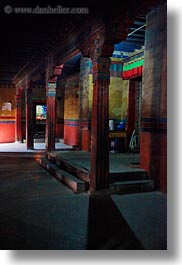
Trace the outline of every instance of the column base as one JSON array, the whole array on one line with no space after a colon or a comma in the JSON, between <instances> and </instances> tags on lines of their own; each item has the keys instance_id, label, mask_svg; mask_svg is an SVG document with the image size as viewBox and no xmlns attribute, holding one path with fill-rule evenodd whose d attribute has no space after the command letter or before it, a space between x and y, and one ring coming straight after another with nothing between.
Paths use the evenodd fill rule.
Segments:
<instances>
[{"instance_id":1,"label":"column base","mask_svg":"<svg viewBox=\"0 0 182 265\"><path fill-rule=\"evenodd\" d=\"M111 194L111 190L108 188L109 189L105 189L99 190L91 189L87 191L87 194L93 196L101 196L110 195Z\"/></svg>"}]
</instances>

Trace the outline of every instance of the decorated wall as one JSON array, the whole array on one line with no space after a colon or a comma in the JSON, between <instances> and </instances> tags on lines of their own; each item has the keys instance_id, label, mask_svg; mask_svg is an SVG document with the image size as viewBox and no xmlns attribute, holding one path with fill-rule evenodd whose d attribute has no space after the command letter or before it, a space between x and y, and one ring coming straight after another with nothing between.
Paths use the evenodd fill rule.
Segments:
<instances>
[{"instance_id":1,"label":"decorated wall","mask_svg":"<svg viewBox=\"0 0 182 265\"><path fill-rule=\"evenodd\" d=\"M80 105L80 89L79 85L80 79L80 74L76 74L78 75L71 76L67 79L65 84L64 103L64 142L65 144L74 145L79 145L79 125Z\"/></svg>"},{"instance_id":2,"label":"decorated wall","mask_svg":"<svg viewBox=\"0 0 182 265\"><path fill-rule=\"evenodd\" d=\"M127 80L122 80L121 78L117 77L112 77L110 78L109 95L109 118L118 121L124 120L125 122L127 121L128 113L128 101L129 85L129 81Z\"/></svg>"},{"instance_id":3,"label":"decorated wall","mask_svg":"<svg viewBox=\"0 0 182 265\"><path fill-rule=\"evenodd\" d=\"M92 73L91 75L92 69L92 63L91 59L87 58L81 57L80 68L80 130L79 145L81 149L86 151L90 151L90 146L91 118L91 114L92 94L93 90L92 77Z\"/></svg>"},{"instance_id":4,"label":"decorated wall","mask_svg":"<svg viewBox=\"0 0 182 265\"><path fill-rule=\"evenodd\" d=\"M92 61L88 58L81 57L80 66L80 73L69 77L66 81L60 82L60 87L57 91L57 97L59 97L58 108L58 114L60 121L64 115L64 141L66 144L79 146L79 148L86 151L90 151L90 143L91 123L92 107L93 89L92 66ZM109 119L114 119L116 123L123 121L127 124L128 114L129 83L129 80L123 80L121 76L121 62L117 63L117 67L112 67L109 90ZM60 93L64 90L64 95ZM64 98L64 102L62 102L62 98ZM64 104L64 110L62 109Z\"/></svg>"},{"instance_id":5,"label":"decorated wall","mask_svg":"<svg viewBox=\"0 0 182 265\"><path fill-rule=\"evenodd\" d=\"M15 140L15 109L16 107L15 102L15 98L16 90L14 86L10 84L8 85L2 85L1 83L0 88L0 143L14 142Z\"/></svg>"}]
</instances>

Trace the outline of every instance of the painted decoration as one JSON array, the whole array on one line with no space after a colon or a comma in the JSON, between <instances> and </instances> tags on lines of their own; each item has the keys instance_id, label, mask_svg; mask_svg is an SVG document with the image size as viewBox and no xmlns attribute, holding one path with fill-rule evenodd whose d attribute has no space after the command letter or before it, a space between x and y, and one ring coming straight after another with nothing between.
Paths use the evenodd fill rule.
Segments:
<instances>
[{"instance_id":1,"label":"painted decoration","mask_svg":"<svg viewBox=\"0 0 182 265\"><path fill-rule=\"evenodd\" d=\"M2 105L2 116L11 116L12 104L9 102L4 102Z\"/></svg>"}]
</instances>

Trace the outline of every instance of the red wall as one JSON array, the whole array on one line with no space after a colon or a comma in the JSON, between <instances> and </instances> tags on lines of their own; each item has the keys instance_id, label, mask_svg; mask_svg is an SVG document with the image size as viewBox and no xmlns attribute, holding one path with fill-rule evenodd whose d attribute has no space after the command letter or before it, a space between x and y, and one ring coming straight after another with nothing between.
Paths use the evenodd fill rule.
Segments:
<instances>
[{"instance_id":1,"label":"red wall","mask_svg":"<svg viewBox=\"0 0 182 265\"><path fill-rule=\"evenodd\" d=\"M0 143L4 143L13 142L15 141L15 124L16 106L15 99L16 91L16 87L12 84L0 84ZM3 109L3 104L8 102L11 103L11 109L6 114L6 110Z\"/></svg>"},{"instance_id":2,"label":"red wall","mask_svg":"<svg viewBox=\"0 0 182 265\"><path fill-rule=\"evenodd\" d=\"M64 143L70 145L74 145L78 146L84 151L90 151L90 132L87 130L81 130L81 135L82 133L81 140L81 144L80 142L79 143L80 135L80 130L78 125L76 126L64 125ZM80 143L81 145L80 147Z\"/></svg>"},{"instance_id":3,"label":"red wall","mask_svg":"<svg viewBox=\"0 0 182 265\"><path fill-rule=\"evenodd\" d=\"M14 142L15 140L15 121L10 121L12 122L8 121L0 121L0 143L5 143Z\"/></svg>"},{"instance_id":4,"label":"red wall","mask_svg":"<svg viewBox=\"0 0 182 265\"><path fill-rule=\"evenodd\" d=\"M69 119L71 120L65 120L64 123L64 143L70 145L77 145L78 147L79 143L79 121L77 120L73 120Z\"/></svg>"},{"instance_id":5,"label":"red wall","mask_svg":"<svg viewBox=\"0 0 182 265\"><path fill-rule=\"evenodd\" d=\"M163 192L167 192L167 166L166 168L167 160L167 134L156 133L156 134L148 132L141 132L140 137L140 152L141 160L140 158L141 163L140 164L141 168L146 169L149 173L150 176L155 179L156 187L156 188L161 190Z\"/></svg>"}]
</instances>

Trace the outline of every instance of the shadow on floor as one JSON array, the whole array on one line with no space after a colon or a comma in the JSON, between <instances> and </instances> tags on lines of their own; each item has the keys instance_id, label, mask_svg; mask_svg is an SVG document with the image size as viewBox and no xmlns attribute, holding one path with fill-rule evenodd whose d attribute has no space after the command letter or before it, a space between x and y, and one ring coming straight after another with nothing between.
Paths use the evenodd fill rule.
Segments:
<instances>
[{"instance_id":1,"label":"shadow on floor","mask_svg":"<svg viewBox=\"0 0 182 265\"><path fill-rule=\"evenodd\" d=\"M40 226L38 226L31 224L27 224L26 222L22 222L22 220L10 219L9 217L8 219L4 216L1 215L2 220L0 223L0 228L1 226L0 233L0 249L3 250L50 250L65 249L65 247L64 240L60 240L61 235L58 233L52 232L48 229L45 229ZM6 220L6 225L4 225L4 224Z\"/></svg>"},{"instance_id":2,"label":"shadow on floor","mask_svg":"<svg viewBox=\"0 0 182 265\"><path fill-rule=\"evenodd\" d=\"M143 248L141 244L132 231L128 225L115 204L112 199L109 195L91 195L89 199L88 227L88 236L87 249L90 250L142 250Z\"/></svg>"}]
</instances>

